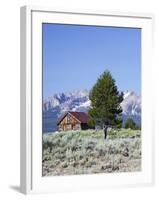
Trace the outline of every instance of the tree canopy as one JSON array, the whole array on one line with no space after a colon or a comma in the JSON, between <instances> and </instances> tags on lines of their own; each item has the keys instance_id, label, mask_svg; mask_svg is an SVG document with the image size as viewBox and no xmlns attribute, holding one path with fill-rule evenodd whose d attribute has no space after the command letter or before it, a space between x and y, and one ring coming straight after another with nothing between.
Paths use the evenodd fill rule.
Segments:
<instances>
[{"instance_id":1,"label":"tree canopy","mask_svg":"<svg viewBox=\"0 0 159 200\"><path fill-rule=\"evenodd\" d=\"M132 118L128 118L125 123L125 127L126 129L129 128L134 129L132 130L138 129L139 129L139 128L133 120Z\"/></svg>"},{"instance_id":2,"label":"tree canopy","mask_svg":"<svg viewBox=\"0 0 159 200\"><path fill-rule=\"evenodd\" d=\"M120 93L110 72L109 71L105 71L97 80L95 84L91 90L89 96L90 102L91 100L91 106L88 112L90 118L90 122L95 123L99 123L102 125L111 125L120 126L122 125L122 121L121 117L122 109L120 105L120 104L123 100L123 94L122 92Z\"/></svg>"}]
</instances>

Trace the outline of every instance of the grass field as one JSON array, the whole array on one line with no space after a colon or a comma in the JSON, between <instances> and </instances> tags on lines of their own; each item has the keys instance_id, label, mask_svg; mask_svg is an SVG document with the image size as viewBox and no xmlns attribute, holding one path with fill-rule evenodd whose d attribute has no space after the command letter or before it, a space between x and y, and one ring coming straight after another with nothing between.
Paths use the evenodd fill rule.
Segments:
<instances>
[{"instance_id":1,"label":"grass field","mask_svg":"<svg viewBox=\"0 0 159 200\"><path fill-rule=\"evenodd\" d=\"M141 130L121 129L118 130L111 130L108 134L108 139L104 141L104 134L102 130L98 131L93 130L79 131L70 131L66 132L43 134L43 161L42 166L43 172L43 176L62 175L84 174L97 173L127 172L137 171L141 170Z\"/></svg>"}]
</instances>

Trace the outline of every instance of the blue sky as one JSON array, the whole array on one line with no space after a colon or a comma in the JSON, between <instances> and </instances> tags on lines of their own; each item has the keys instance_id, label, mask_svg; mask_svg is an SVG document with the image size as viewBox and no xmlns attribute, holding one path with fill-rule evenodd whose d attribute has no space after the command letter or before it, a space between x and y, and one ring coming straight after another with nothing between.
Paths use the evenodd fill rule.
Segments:
<instances>
[{"instance_id":1,"label":"blue sky","mask_svg":"<svg viewBox=\"0 0 159 200\"><path fill-rule=\"evenodd\" d=\"M80 89L91 89L97 79L105 70L109 70L116 81L116 84L119 90L125 91L127 90L134 91L138 94L140 94L141 90L141 29L129 28L108 27L92 26L71 25L57 24L43 24L42 28L43 30L43 97L45 98L55 93L63 92L67 92Z\"/></svg>"}]
</instances>

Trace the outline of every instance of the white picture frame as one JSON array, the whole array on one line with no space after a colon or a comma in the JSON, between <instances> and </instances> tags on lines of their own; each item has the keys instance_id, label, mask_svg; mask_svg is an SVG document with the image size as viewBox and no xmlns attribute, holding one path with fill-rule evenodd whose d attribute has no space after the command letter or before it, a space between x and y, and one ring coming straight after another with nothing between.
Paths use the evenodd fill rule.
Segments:
<instances>
[{"instance_id":1,"label":"white picture frame","mask_svg":"<svg viewBox=\"0 0 159 200\"><path fill-rule=\"evenodd\" d=\"M25 6L21 8L21 158L21 184L21 192L26 194L31 193L56 192L67 191L75 191L93 189L105 189L109 187L137 186L142 185L152 185L154 182L154 141L153 102L152 96L153 92L152 81L152 41L153 15L149 14L112 12L100 11L78 10L68 11L70 10L58 10L49 8L30 6ZM42 110L41 106L42 98L41 88L42 82L42 61L41 57L42 53L42 42L41 38L42 34L41 23L60 23L71 24L94 25L126 27L137 27L142 29L142 110L142 172L121 173L105 174L85 175L50 177L42 177L42 128Z\"/></svg>"}]
</instances>

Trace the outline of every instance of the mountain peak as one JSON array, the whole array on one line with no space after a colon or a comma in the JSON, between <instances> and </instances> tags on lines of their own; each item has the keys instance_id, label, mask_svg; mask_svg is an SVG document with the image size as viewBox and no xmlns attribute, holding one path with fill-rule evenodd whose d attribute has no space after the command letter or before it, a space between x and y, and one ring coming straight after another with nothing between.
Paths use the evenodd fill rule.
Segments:
<instances>
[{"instance_id":1,"label":"mountain peak","mask_svg":"<svg viewBox=\"0 0 159 200\"><path fill-rule=\"evenodd\" d=\"M44 133L45 132L52 130L53 124L54 126L56 131L56 121L59 116L65 112L70 111L77 111L88 112L89 106L90 108L89 91L84 89L81 90L76 90L71 92L61 93L55 94L45 100L43 100L43 113L44 123L46 123L47 124L43 124L44 129ZM121 106L123 110L123 116L124 122L128 117L132 117L137 123L138 119L140 122L141 114L141 100L140 96L137 96L135 92L130 91L126 91L125 93L124 91L124 99L121 104ZM50 126L49 130L48 126Z\"/></svg>"}]
</instances>

